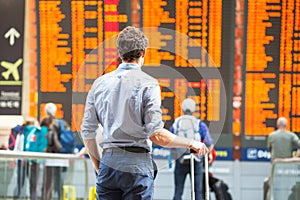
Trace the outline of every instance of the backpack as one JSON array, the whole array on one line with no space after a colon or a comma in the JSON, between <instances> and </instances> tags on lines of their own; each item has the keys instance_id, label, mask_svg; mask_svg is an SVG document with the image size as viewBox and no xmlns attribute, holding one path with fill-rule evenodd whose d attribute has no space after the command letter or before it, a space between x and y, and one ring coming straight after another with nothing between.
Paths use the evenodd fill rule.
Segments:
<instances>
[{"instance_id":1,"label":"backpack","mask_svg":"<svg viewBox=\"0 0 300 200\"><path fill-rule=\"evenodd\" d=\"M75 141L73 133L71 130L66 130L64 126L63 122L60 118L59 120L60 134L60 142L62 146L61 153L73 153L75 146Z\"/></svg>"},{"instance_id":2,"label":"backpack","mask_svg":"<svg viewBox=\"0 0 300 200\"><path fill-rule=\"evenodd\" d=\"M45 152L48 146L48 128L44 126L43 126L40 128L38 128L34 126L25 126L24 129L24 151L37 152Z\"/></svg>"},{"instance_id":3,"label":"backpack","mask_svg":"<svg viewBox=\"0 0 300 200\"><path fill-rule=\"evenodd\" d=\"M17 126L11 129L11 132L9 136L9 142L8 149L10 150L14 150L15 148L17 137L19 134L23 134L24 128L23 130L23 126L17 125Z\"/></svg>"},{"instance_id":4,"label":"backpack","mask_svg":"<svg viewBox=\"0 0 300 200\"><path fill-rule=\"evenodd\" d=\"M178 119L176 125L176 131L175 129L176 135L183 137L192 139L196 139L195 136L195 134L199 133L199 123L197 119L193 116L189 115L184 115Z\"/></svg>"},{"instance_id":5,"label":"backpack","mask_svg":"<svg viewBox=\"0 0 300 200\"><path fill-rule=\"evenodd\" d=\"M194 116L190 115L184 115L176 119L174 123L174 133L178 136L193 139L200 141L199 126L199 121ZM186 158L185 160L184 155L186 155L190 154L189 149L185 148L176 148L171 150L172 158L176 160L176 159L180 158L180 160L178 160L182 163L185 162Z\"/></svg>"}]
</instances>

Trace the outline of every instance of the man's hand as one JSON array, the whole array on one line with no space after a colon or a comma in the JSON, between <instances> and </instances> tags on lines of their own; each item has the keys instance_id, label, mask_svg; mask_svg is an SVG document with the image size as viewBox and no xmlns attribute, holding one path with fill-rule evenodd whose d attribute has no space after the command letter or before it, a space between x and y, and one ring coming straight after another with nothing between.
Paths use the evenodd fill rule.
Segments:
<instances>
[{"instance_id":1,"label":"man's hand","mask_svg":"<svg viewBox=\"0 0 300 200\"><path fill-rule=\"evenodd\" d=\"M91 160L95 170L98 171L100 164L100 152L98 148L98 145L95 139L87 139L83 140L84 143L86 148L88 151L89 156Z\"/></svg>"},{"instance_id":2,"label":"man's hand","mask_svg":"<svg viewBox=\"0 0 300 200\"><path fill-rule=\"evenodd\" d=\"M204 143L197 141L194 140L190 143L189 148L195 151L195 154L202 155L204 156L205 154L209 153L209 150Z\"/></svg>"},{"instance_id":3,"label":"man's hand","mask_svg":"<svg viewBox=\"0 0 300 200\"><path fill-rule=\"evenodd\" d=\"M209 151L205 144L199 141L191 140L184 137L180 137L173 134L167 130L165 129L163 129L159 131L155 133L154 133L150 136L150 140L155 143L161 146L168 148L188 148L195 151L195 154L202 155L204 155L208 153Z\"/></svg>"}]
</instances>

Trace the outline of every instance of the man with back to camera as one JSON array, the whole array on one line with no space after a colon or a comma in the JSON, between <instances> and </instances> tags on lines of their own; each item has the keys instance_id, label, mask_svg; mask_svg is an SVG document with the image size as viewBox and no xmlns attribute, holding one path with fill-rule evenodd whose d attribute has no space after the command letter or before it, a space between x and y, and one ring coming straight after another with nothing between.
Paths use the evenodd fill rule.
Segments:
<instances>
[{"instance_id":1,"label":"man with back to camera","mask_svg":"<svg viewBox=\"0 0 300 200\"><path fill-rule=\"evenodd\" d=\"M198 155L205 155L209 151L203 143L189 139L176 136L167 130L163 128L161 105L161 97L159 84L154 78L141 71L142 64L143 66L148 40L142 31L138 29L129 26L119 33L117 40L117 49L122 62L115 71L111 72L100 77L94 82L92 87L87 96L84 116L81 127L81 134L90 156L93 166L98 172L98 176L96 185L97 199L106 200L115 200L122 199L126 200L141 199L146 200L153 199L154 187L154 173L151 152L152 142L165 147L172 148L179 147L193 149ZM95 138L96 136L95 130L98 128L98 124L101 124L103 128L101 146L103 150L102 159L100 157Z\"/></svg>"},{"instance_id":2,"label":"man with back to camera","mask_svg":"<svg viewBox=\"0 0 300 200\"><path fill-rule=\"evenodd\" d=\"M271 160L273 161L278 158L291 158L292 156L292 149L295 148L300 148L300 140L296 134L287 130L286 131L287 124L288 122L286 118L282 117L279 117L277 121L277 130L271 133L268 137L267 144L267 148L270 150L271 154ZM269 178L267 178L264 182L264 199L269 199L269 186L270 188Z\"/></svg>"},{"instance_id":3,"label":"man with back to camera","mask_svg":"<svg viewBox=\"0 0 300 200\"><path fill-rule=\"evenodd\" d=\"M205 123L198 119L192 115L195 110L196 102L190 98L186 98L182 103L182 111L185 114L176 118L170 129L171 132L177 135L183 135L187 138L193 138L198 141L203 141L212 151L213 145L213 141L210 135L208 128ZM185 181L187 174L193 175L190 172L190 153L188 149L177 149L172 152L176 152L175 158L176 160L174 172L174 180L175 184L174 195L173 200L181 200L184 188ZM203 178L203 157L195 156L194 169L195 169L194 174L195 180L194 184L195 192L195 200L202 200L202 193L203 184L202 186ZM209 154L209 161L212 161L212 156L213 155Z\"/></svg>"}]
</instances>

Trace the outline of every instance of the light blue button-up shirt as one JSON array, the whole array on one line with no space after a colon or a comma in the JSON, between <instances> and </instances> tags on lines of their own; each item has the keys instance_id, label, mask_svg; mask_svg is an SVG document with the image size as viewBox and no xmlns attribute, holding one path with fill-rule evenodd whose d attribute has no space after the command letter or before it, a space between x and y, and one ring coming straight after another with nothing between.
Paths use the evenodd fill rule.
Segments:
<instances>
[{"instance_id":1,"label":"light blue button-up shirt","mask_svg":"<svg viewBox=\"0 0 300 200\"><path fill-rule=\"evenodd\" d=\"M104 149L114 147L128 146L141 147L151 150L152 143L149 138L154 133L161 130L164 125L162 118L161 103L160 88L157 80L143 72L139 65L128 63L123 63L119 65L118 69L110 73L104 75L96 79L91 89L88 94L86 101L84 116L81 127L81 135L83 139L94 139L96 136L96 130L100 123L103 127L102 139L100 146Z\"/></svg>"}]
</instances>

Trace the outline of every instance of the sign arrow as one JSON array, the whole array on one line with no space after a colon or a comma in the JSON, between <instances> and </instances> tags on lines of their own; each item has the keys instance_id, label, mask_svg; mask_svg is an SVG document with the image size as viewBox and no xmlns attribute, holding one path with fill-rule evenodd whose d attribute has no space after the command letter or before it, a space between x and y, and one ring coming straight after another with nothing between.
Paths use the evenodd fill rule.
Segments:
<instances>
[{"instance_id":1,"label":"sign arrow","mask_svg":"<svg viewBox=\"0 0 300 200\"><path fill-rule=\"evenodd\" d=\"M4 36L7 40L8 37L9 39L10 46L13 46L15 42L15 37L18 38L20 37L20 33L14 28L12 28L14 27L10 28L8 32L6 32Z\"/></svg>"}]
</instances>

